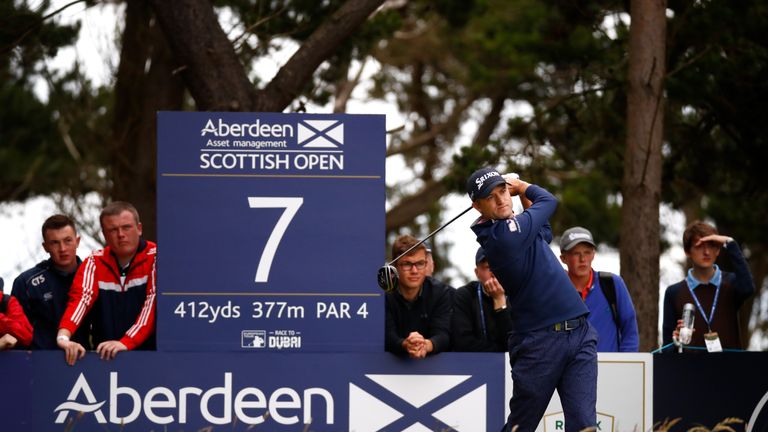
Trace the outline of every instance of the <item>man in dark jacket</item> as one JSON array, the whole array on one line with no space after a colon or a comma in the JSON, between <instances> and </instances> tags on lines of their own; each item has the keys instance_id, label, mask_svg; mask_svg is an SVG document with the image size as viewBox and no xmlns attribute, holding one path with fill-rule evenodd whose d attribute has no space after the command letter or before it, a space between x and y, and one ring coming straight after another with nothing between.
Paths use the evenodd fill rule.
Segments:
<instances>
[{"instance_id":1,"label":"man in dark jacket","mask_svg":"<svg viewBox=\"0 0 768 432\"><path fill-rule=\"evenodd\" d=\"M11 295L18 300L33 330L32 340L27 348L51 350L58 349L56 338L58 326L66 308L70 288L76 272L81 262L76 253L80 240L73 220L66 215L56 214L45 220L42 226L43 249L49 254L49 259L43 261L19 275L14 281ZM90 328L87 322L71 338L86 347L90 348L89 337Z\"/></svg>"},{"instance_id":2,"label":"man in dark jacket","mask_svg":"<svg viewBox=\"0 0 768 432\"><path fill-rule=\"evenodd\" d=\"M423 358L429 355L448 350L450 346L450 325L453 288L426 276L427 263L426 248L422 243L408 254L399 259L395 264L398 271L398 288L385 296L385 350L400 355L407 355L413 358ZM396 257L419 242L414 237L405 235L397 238L392 247L392 256Z\"/></svg>"},{"instance_id":3,"label":"man in dark jacket","mask_svg":"<svg viewBox=\"0 0 768 432\"><path fill-rule=\"evenodd\" d=\"M511 318L507 299L503 288L491 271L482 247L477 250L475 258L476 265L475 272L478 280L469 283L457 289L454 295L451 340L454 351L485 352L502 352L507 350L507 339L508 333L511 329Z\"/></svg>"}]
</instances>

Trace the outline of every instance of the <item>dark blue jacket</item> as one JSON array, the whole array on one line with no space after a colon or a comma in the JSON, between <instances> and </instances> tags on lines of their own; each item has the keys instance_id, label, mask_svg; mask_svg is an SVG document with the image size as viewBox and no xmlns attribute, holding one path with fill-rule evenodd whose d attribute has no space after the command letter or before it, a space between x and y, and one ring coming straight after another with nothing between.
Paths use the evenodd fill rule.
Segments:
<instances>
[{"instance_id":1,"label":"dark blue jacket","mask_svg":"<svg viewBox=\"0 0 768 432\"><path fill-rule=\"evenodd\" d=\"M454 294L451 336L451 343L453 351L479 352L500 352L507 351L508 347L507 343L508 333L512 330L509 301L506 309L495 311L493 299L482 292L480 281L473 281L457 289Z\"/></svg>"},{"instance_id":2,"label":"dark blue jacket","mask_svg":"<svg viewBox=\"0 0 768 432\"><path fill-rule=\"evenodd\" d=\"M427 277L423 283L421 292L413 302L407 302L397 289L385 295L385 350L400 355L407 355L407 351L402 346L402 342L413 331L419 332L422 336L431 340L433 345L433 351L429 354L435 354L450 349L450 330L453 295L454 289L431 277Z\"/></svg>"},{"instance_id":3,"label":"dark blue jacket","mask_svg":"<svg viewBox=\"0 0 768 432\"><path fill-rule=\"evenodd\" d=\"M556 323L588 314L588 310L570 281L560 262L548 245L552 239L552 232L548 220L557 208L557 199L544 189L535 185L530 185L526 191L526 196L534 203L521 214L505 220L488 220L478 219L471 227L484 250L491 269L505 290L510 303L514 332L524 332L543 328Z\"/></svg>"},{"instance_id":4,"label":"dark blue jacket","mask_svg":"<svg viewBox=\"0 0 768 432\"><path fill-rule=\"evenodd\" d=\"M33 328L33 336L31 345L24 348L53 350L59 349L56 342L56 337L60 320L66 308L68 299L68 293L77 269L71 273L63 273L55 268L51 258L40 263L20 275L13 281L12 294L20 303L28 320ZM73 335L72 339L82 344L86 349L90 349L89 336L90 326L85 324ZM77 260L79 266L81 262L79 256Z\"/></svg>"}]
</instances>

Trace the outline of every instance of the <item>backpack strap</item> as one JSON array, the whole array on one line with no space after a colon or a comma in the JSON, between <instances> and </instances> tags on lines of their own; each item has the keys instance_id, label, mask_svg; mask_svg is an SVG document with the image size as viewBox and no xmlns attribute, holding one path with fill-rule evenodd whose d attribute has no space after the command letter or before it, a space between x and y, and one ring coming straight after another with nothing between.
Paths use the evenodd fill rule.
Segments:
<instances>
[{"instance_id":1,"label":"backpack strap","mask_svg":"<svg viewBox=\"0 0 768 432\"><path fill-rule=\"evenodd\" d=\"M601 272L597 272L601 289L610 307L613 320L617 330L617 341L620 347L621 329L618 313L616 289L612 273L608 272Z\"/></svg>"}]
</instances>

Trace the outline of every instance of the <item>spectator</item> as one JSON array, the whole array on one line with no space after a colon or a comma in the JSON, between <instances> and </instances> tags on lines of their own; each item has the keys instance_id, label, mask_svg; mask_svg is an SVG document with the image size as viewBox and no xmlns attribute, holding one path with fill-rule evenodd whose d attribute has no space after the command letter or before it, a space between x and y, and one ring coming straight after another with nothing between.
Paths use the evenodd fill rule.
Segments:
<instances>
[{"instance_id":1,"label":"spectator","mask_svg":"<svg viewBox=\"0 0 768 432\"><path fill-rule=\"evenodd\" d=\"M504 288L510 303L513 330L508 340L509 355L514 392L509 403L510 412L504 430L532 431L536 429L556 388L562 402L566 431L594 430L596 426L597 334L586 318L588 310L574 289L556 256L549 247L552 237L549 221L557 206L557 199L543 188L520 180L514 175L502 176L496 169L489 167L477 170L468 178L466 187L473 206L481 215L471 226L494 274ZM516 194L520 196L525 210L519 215L513 214L512 199Z\"/></svg>"},{"instance_id":2,"label":"spectator","mask_svg":"<svg viewBox=\"0 0 768 432\"><path fill-rule=\"evenodd\" d=\"M431 247L429 243L425 241L423 244L425 246L427 265L425 271L425 275L432 278L435 270L435 265Z\"/></svg>"},{"instance_id":3,"label":"spectator","mask_svg":"<svg viewBox=\"0 0 768 432\"><path fill-rule=\"evenodd\" d=\"M445 285L442 281L434 276L435 268L435 263L431 247L428 242L424 241L423 244L425 247L426 253L426 257L427 265L426 263L425 273L427 280L435 284L441 284Z\"/></svg>"},{"instance_id":4,"label":"spectator","mask_svg":"<svg viewBox=\"0 0 768 432\"><path fill-rule=\"evenodd\" d=\"M71 365L85 354L82 345L70 339L71 335L82 323L85 316L89 314L92 318L93 340L97 352L102 359L112 359L121 351L137 349L154 349L155 343L156 244L141 238L142 228L136 208L128 202L116 201L106 206L101 212L100 223L108 247L93 252L80 266L70 292L68 305L60 324L57 339L58 346L64 350L67 363Z\"/></svg>"},{"instance_id":5,"label":"spectator","mask_svg":"<svg viewBox=\"0 0 768 432\"><path fill-rule=\"evenodd\" d=\"M560 239L561 261L566 264L568 276L590 311L588 319L599 334L597 352L637 352L639 348L639 339L635 309L623 279L619 276L608 272L597 272L591 268L595 256L596 246L590 231L581 227L573 227L564 232Z\"/></svg>"},{"instance_id":6,"label":"spectator","mask_svg":"<svg viewBox=\"0 0 768 432\"><path fill-rule=\"evenodd\" d=\"M386 322L385 327L385 349L393 353L418 358L448 350L450 345L450 336L449 334L453 288L426 276L425 272L427 265L426 247L422 244L395 262L398 272L398 289L386 294L385 299ZM397 237L392 247L392 256L397 257L419 241L408 235Z\"/></svg>"},{"instance_id":7,"label":"spectator","mask_svg":"<svg viewBox=\"0 0 768 432\"><path fill-rule=\"evenodd\" d=\"M81 261L76 252L80 242L73 219L65 215L57 214L46 219L42 226L43 249L49 254L49 258L37 264L17 277L13 284L12 294L19 302L33 329L33 335L29 349L42 349L51 350L58 349L56 340L58 326L67 305L68 293ZM89 337L90 331L89 322L79 327L72 339L85 347L90 347Z\"/></svg>"},{"instance_id":8,"label":"spectator","mask_svg":"<svg viewBox=\"0 0 768 432\"><path fill-rule=\"evenodd\" d=\"M491 271L483 249L478 247L475 257L475 274L478 280L469 283L457 289L454 295L451 342L454 351L495 352L502 352L507 350L507 339L508 333L511 329L511 317L509 311L507 299L503 288Z\"/></svg>"},{"instance_id":9,"label":"spectator","mask_svg":"<svg viewBox=\"0 0 768 432\"><path fill-rule=\"evenodd\" d=\"M679 321L685 303L692 303L696 309L695 324L703 323L704 331L694 331L690 345L694 347L706 347L709 352L720 351L724 348L735 349L743 349L744 345L740 335L738 313L740 307L755 291L755 286L747 263L738 244L733 238L720 235L715 227L701 221L695 221L688 226L683 234L683 244L686 255L692 263L685 279L668 287L665 291L663 313L663 345L671 343L680 325ZM734 268L734 272L724 272L714 263L724 248Z\"/></svg>"},{"instance_id":10,"label":"spectator","mask_svg":"<svg viewBox=\"0 0 768 432\"><path fill-rule=\"evenodd\" d=\"M30 345L32 338L32 328L24 314L22 307L14 297L3 293L4 281L0 277L0 350L4 350L13 348L19 343L22 345Z\"/></svg>"}]
</instances>

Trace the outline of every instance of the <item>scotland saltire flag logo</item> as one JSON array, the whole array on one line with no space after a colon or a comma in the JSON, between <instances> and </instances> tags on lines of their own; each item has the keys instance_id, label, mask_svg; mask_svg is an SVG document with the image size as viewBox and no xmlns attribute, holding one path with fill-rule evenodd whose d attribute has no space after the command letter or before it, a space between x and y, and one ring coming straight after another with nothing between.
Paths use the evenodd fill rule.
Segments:
<instances>
[{"instance_id":1,"label":"scotland saltire flag logo","mask_svg":"<svg viewBox=\"0 0 768 432\"><path fill-rule=\"evenodd\" d=\"M298 145L307 148L338 148L344 145L344 124L338 120L301 120L298 124Z\"/></svg>"},{"instance_id":2,"label":"scotland saltire flag logo","mask_svg":"<svg viewBox=\"0 0 768 432\"><path fill-rule=\"evenodd\" d=\"M420 431L450 430L462 432L485 431L487 422L486 413L487 385L481 380L469 375L393 375L365 374L366 379L349 383L349 430L361 431L397 430Z\"/></svg>"}]
</instances>

